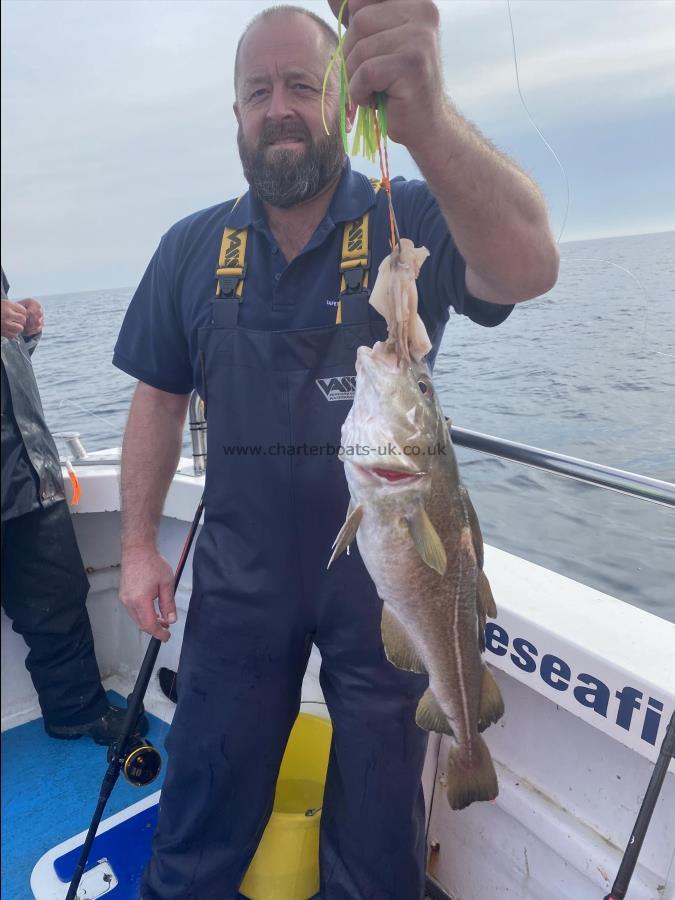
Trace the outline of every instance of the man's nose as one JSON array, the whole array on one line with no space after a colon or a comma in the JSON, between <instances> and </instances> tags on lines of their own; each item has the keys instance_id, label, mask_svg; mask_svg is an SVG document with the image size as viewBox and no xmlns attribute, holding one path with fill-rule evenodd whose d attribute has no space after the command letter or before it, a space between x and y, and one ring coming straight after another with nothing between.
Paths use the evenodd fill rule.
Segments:
<instances>
[{"instance_id":1,"label":"man's nose","mask_svg":"<svg viewBox=\"0 0 675 900\"><path fill-rule=\"evenodd\" d=\"M288 93L284 85L275 85L272 90L270 102L267 112L267 117L271 119L282 119L292 117L294 113L291 107Z\"/></svg>"}]
</instances>

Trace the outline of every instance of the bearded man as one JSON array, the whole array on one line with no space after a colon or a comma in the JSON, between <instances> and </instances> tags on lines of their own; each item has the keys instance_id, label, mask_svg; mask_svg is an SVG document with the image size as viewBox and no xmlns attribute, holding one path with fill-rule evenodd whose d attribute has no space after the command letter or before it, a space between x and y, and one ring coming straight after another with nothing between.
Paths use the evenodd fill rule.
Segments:
<instances>
[{"instance_id":1,"label":"bearded man","mask_svg":"<svg viewBox=\"0 0 675 900\"><path fill-rule=\"evenodd\" d=\"M278 769L300 702L302 681L312 644L322 652L321 683L334 728L321 823L321 895L324 900L420 900L424 887L424 804L420 781L427 736L415 723L415 710L427 677L395 669L385 658L380 637L381 604L355 548L326 571L329 549L344 517L349 494L335 453L349 402L357 346L385 337L383 321L367 302L366 272L373 278L389 249L387 197L346 160L339 132L339 81L329 80L325 108L332 133L326 136L321 113L322 81L338 37L322 19L304 9L277 6L256 17L240 39L234 68L239 151L249 190L243 197L214 206L180 221L165 234L129 307L113 362L139 380L125 432L122 469L123 519L122 600L140 629L165 641L176 618L171 569L157 551L156 536L163 502L177 464L189 395L195 387L207 404L209 443L205 520L195 552L193 586L180 663L178 705L167 744L169 758L152 856L142 883L143 900L234 899L270 815ZM550 290L557 276L558 257L541 194L533 182L467 123L444 95L438 47L438 13L431 0L351 0L345 49L352 101L365 106L378 91L386 93L390 138L407 146L425 181L393 180L392 193L400 234L431 250L418 282L421 313L436 352L451 308L485 326L499 325L519 302Z\"/></svg>"}]
</instances>

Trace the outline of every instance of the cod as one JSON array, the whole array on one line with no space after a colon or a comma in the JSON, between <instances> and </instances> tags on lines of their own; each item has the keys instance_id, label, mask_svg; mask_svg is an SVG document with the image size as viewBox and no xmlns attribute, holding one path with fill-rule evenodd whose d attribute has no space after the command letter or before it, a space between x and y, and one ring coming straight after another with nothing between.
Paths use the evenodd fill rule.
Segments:
<instances>
[{"instance_id":1,"label":"cod","mask_svg":"<svg viewBox=\"0 0 675 900\"><path fill-rule=\"evenodd\" d=\"M418 704L415 721L423 729L448 735L452 739L447 764L447 797L452 809L461 809L478 800L493 800L499 793L495 769L481 732L499 719L505 710L499 689L483 659L485 619L497 616L495 604L483 566L483 541L476 513L460 478L448 427L424 357L429 347L425 327L417 315L417 294L411 288L425 256L407 240L400 256L384 260L370 301L387 317L390 339L357 349L355 399L342 428L341 452L351 499L345 523L336 538L330 563L356 539L360 554L383 602L382 639L388 660L401 669L428 674L429 686Z\"/></svg>"}]
</instances>

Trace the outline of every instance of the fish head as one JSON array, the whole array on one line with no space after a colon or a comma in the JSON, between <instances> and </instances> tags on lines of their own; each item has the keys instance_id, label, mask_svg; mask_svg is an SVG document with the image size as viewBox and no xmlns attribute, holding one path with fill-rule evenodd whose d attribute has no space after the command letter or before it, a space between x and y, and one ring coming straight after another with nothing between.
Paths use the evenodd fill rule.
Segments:
<instances>
[{"instance_id":1,"label":"fish head","mask_svg":"<svg viewBox=\"0 0 675 900\"><path fill-rule=\"evenodd\" d=\"M427 364L413 360L405 365L399 364L395 348L391 342L377 342L373 348L362 346L357 350L355 395L352 407L343 426L341 456L353 478L378 479L388 486L406 488L430 475L434 461L449 441L447 428Z\"/></svg>"}]
</instances>

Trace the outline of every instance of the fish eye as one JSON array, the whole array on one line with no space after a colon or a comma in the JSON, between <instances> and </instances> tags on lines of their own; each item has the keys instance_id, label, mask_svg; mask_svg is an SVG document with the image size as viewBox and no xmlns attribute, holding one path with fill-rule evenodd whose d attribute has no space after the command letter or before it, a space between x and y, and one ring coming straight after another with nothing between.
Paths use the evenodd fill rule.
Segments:
<instances>
[{"instance_id":1,"label":"fish eye","mask_svg":"<svg viewBox=\"0 0 675 900\"><path fill-rule=\"evenodd\" d=\"M418 387L420 391L423 395L427 395L431 396L433 392L432 388L431 383L421 378L418 382Z\"/></svg>"}]
</instances>

